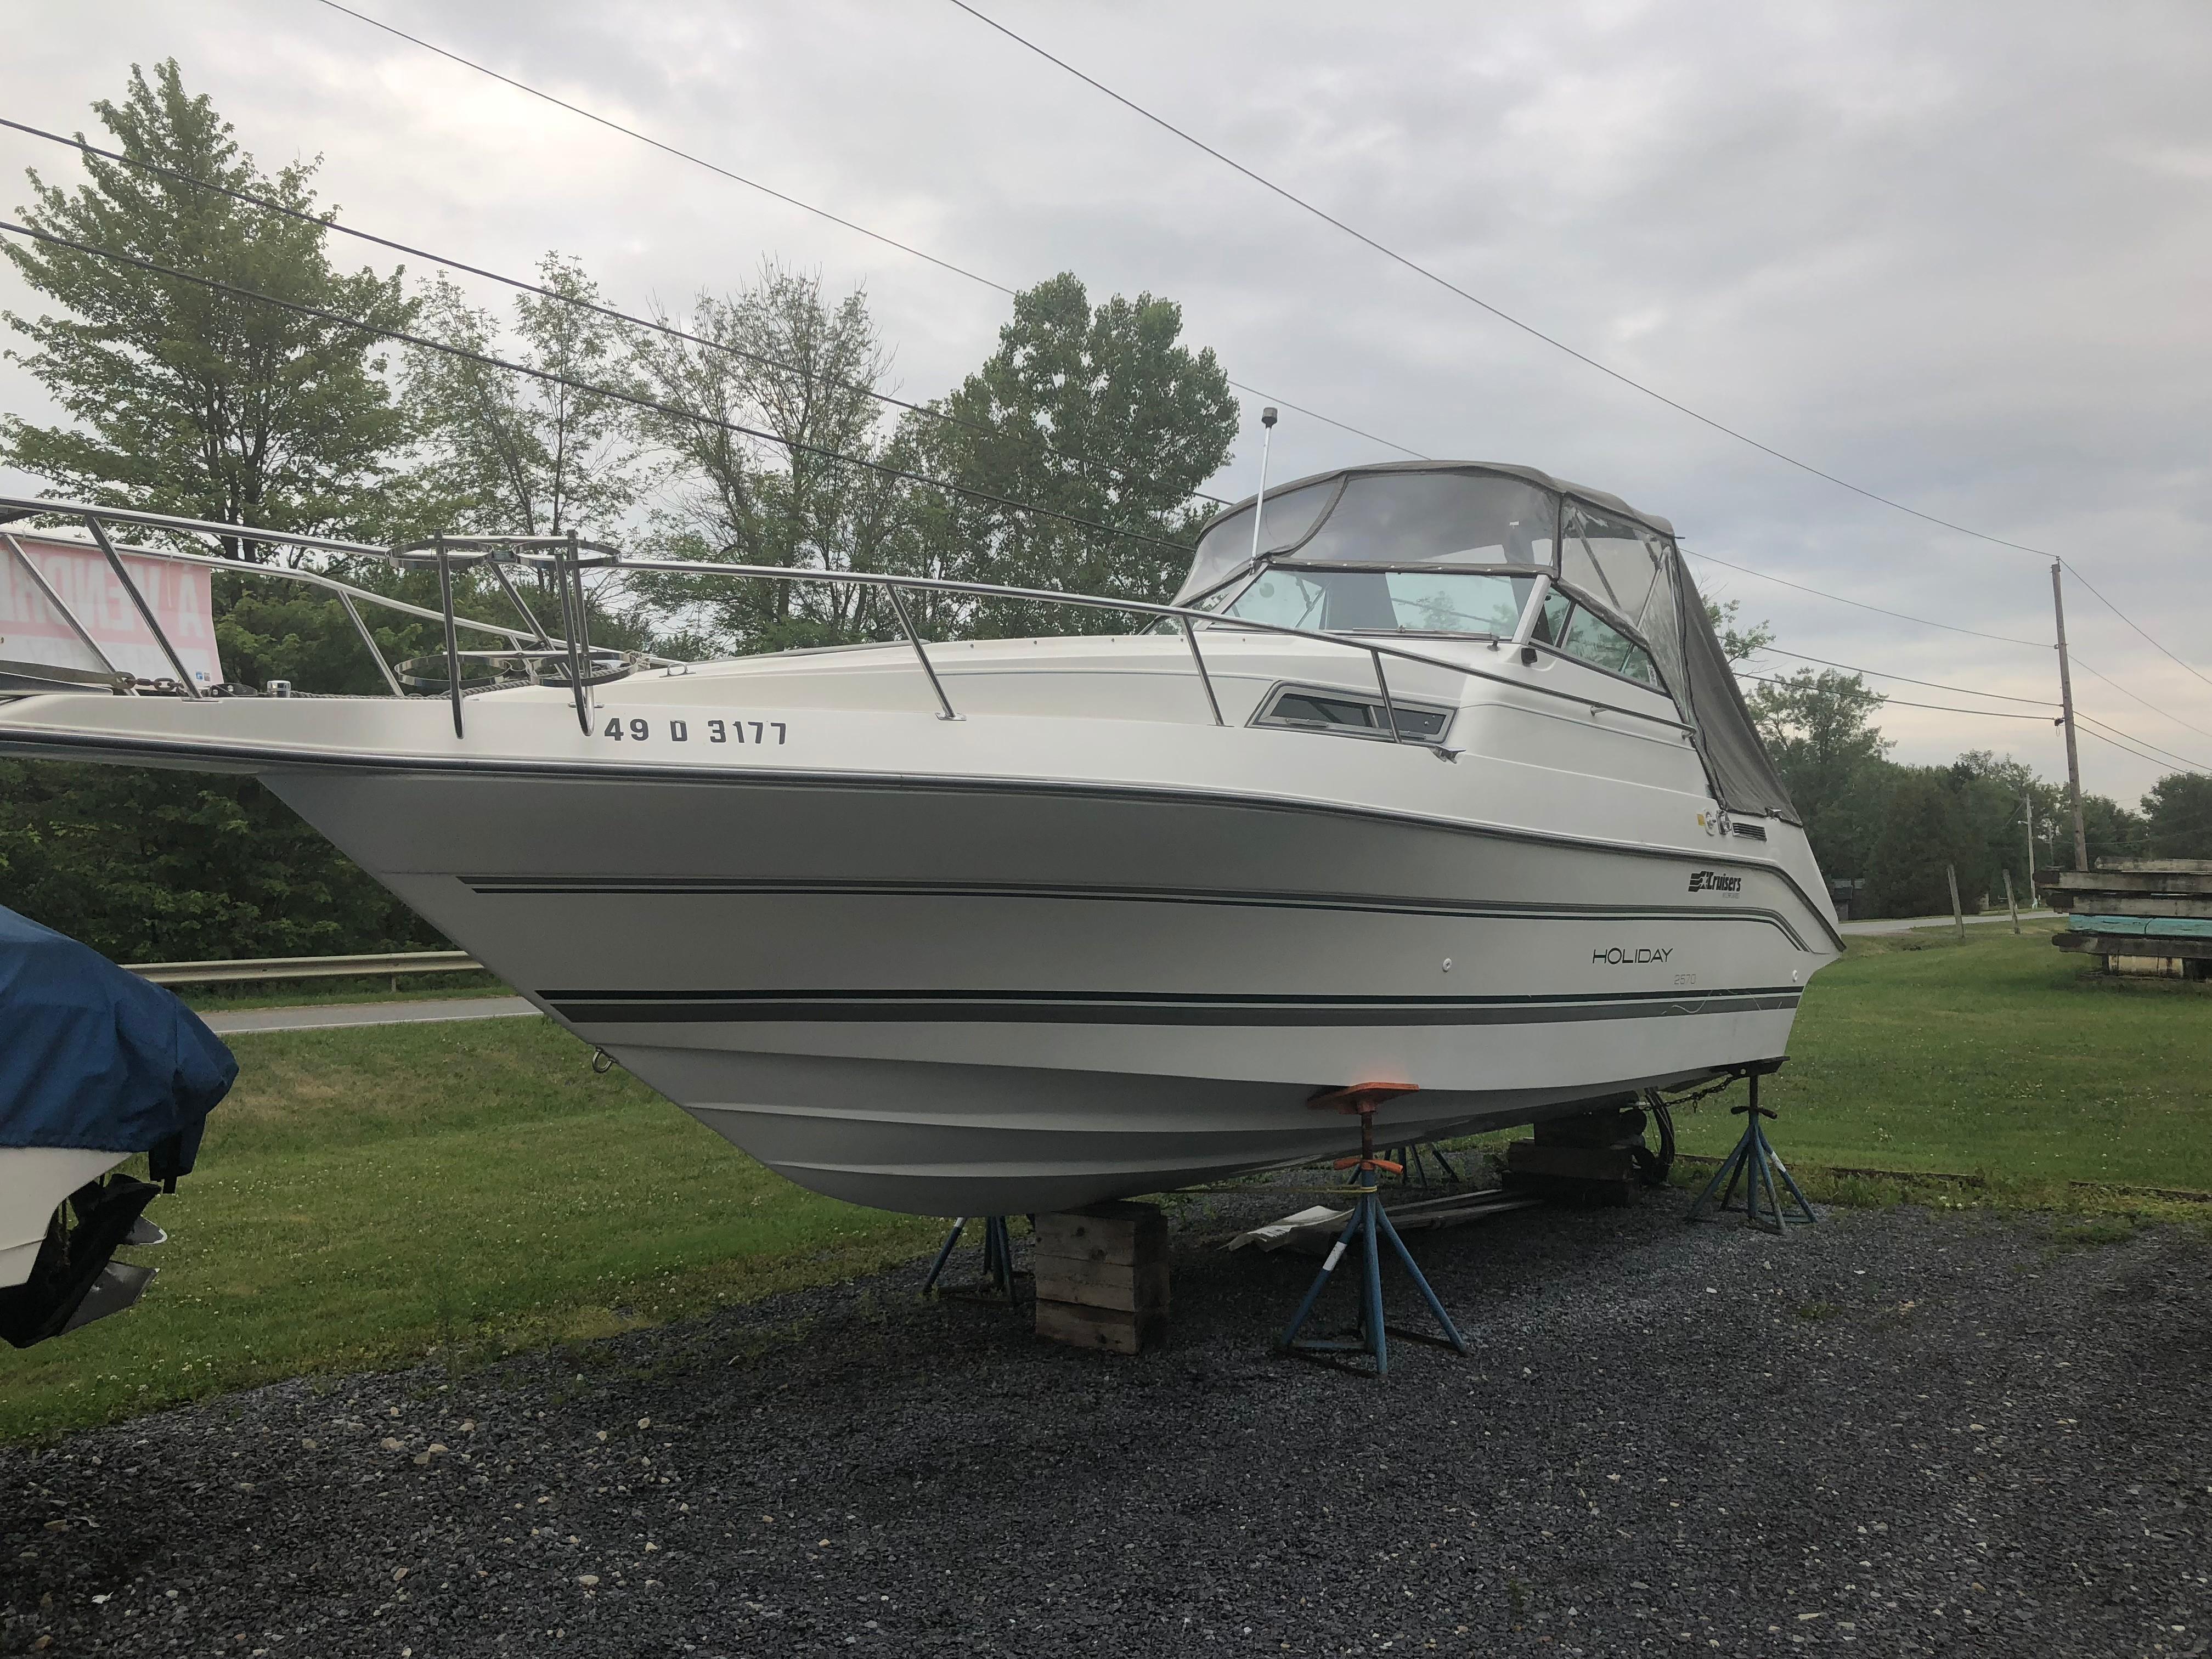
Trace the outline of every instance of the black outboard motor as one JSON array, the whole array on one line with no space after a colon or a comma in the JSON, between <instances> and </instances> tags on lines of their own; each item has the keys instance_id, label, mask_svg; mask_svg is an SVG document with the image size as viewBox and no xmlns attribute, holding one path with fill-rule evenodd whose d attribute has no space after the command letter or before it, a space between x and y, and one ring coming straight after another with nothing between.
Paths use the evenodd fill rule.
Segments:
<instances>
[{"instance_id":1,"label":"black outboard motor","mask_svg":"<svg viewBox=\"0 0 2212 1659\"><path fill-rule=\"evenodd\" d=\"M238 1073L232 1054L180 1000L67 938L0 908L0 1266L9 1282L0 1282L0 1338L22 1348L131 1305L154 1270L111 1259L118 1247L161 1239L143 1214L150 1200L192 1169L208 1113L226 1096ZM138 1152L148 1155L150 1182L112 1172L82 1182L64 1194L44 1188L54 1170L100 1169ZM10 1261L30 1251L30 1240L39 1241L27 1275Z\"/></svg>"}]
</instances>

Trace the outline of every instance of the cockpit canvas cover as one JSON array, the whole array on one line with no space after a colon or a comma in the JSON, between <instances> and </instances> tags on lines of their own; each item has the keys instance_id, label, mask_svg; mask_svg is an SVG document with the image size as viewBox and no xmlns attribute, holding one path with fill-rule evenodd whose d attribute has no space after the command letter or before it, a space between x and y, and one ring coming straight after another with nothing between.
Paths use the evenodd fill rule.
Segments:
<instances>
[{"instance_id":1,"label":"cockpit canvas cover","mask_svg":"<svg viewBox=\"0 0 2212 1659\"><path fill-rule=\"evenodd\" d=\"M229 1050L177 996L107 961L89 947L1 908L0 910L0 1147L79 1148L125 1154L153 1152L157 1178L189 1174L206 1117L232 1087L239 1069Z\"/></svg>"},{"instance_id":2,"label":"cockpit canvas cover","mask_svg":"<svg viewBox=\"0 0 2212 1659\"><path fill-rule=\"evenodd\" d=\"M1203 534L1176 603L1202 605L1231 589L1255 565L1477 568L1551 572L1556 583L1632 631L1650 650L1696 745L1719 804L1730 811L1799 820L1786 788L1772 767L1668 520L1635 509L1615 495L1510 464L1420 461L1351 468L1292 481L1269 494L1256 519L1249 499L1222 511Z\"/></svg>"}]
</instances>

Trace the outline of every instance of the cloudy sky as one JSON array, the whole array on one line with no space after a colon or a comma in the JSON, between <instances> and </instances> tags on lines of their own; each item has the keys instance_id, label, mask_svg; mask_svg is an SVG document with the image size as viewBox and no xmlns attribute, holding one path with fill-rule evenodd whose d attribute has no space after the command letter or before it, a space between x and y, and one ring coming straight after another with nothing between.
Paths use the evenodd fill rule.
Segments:
<instances>
[{"instance_id":1,"label":"cloudy sky","mask_svg":"<svg viewBox=\"0 0 2212 1659\"><path fill-rule=\"evenodd\" d=\"M1006 25L1533 326L1789 455L1943 519L2065 557L2204 679L2163 656L2087 592L2069 586L2069 629L2082 660L2123 686L2078 673L2082 709L2144 742L2212 766L2212 8L2173 4L1695 4L1584 0L1505 6L976 0ZM2047 560L1933 526L1793 468L1638 394L1382 258L1077 82L947 3L360 0L359 10L1010 287L1072 269L1093 289L1169 295L1236 380L1429 455L1524 461L1609 489L1676 521L1687 547L1804 586L2041 646L2005 644L1900 621L1707 563L1698 576L1803 655L2023 699L2057 696ZM1004 295L550 106L311 0L84 0L70 7L10 0L8 116L66 131L90 125L89 100L119 94L127 64L173 55L265 167L320 154L324 196L352 223L515 273L550 247L577 256L626 307L734 285L771 253L867 292L907 396L936 395L987 354L1007 307ZM1903 760L1994 747L2063 775L2062 744L2033 708L1887 681L1895 698L2030 714L2006 720L1892 706L1882 720ZM1287 410L1275 447L1275 477L1397 453ZM2130 801L2167 767L2084 737L2085 787ZM0 166L72 175L65 155L0 134ZM1254 487L1259 398L1247 398L1248 432L1217 492ZM40 390L14 364L0 364L0 410L43 413ZM0 303L30 307L9 273Z\"/></svg>"}]
</instances>

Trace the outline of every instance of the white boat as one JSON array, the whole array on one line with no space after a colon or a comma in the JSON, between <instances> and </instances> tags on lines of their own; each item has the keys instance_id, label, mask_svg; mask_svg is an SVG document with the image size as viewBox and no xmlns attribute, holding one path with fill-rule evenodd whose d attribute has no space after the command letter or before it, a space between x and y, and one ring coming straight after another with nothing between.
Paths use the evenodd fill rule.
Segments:
<instances>
[{"instance_id":1,"label":"white boat","mask_svg":"<svg viewBox=\"0 0 2212 1659\"><path fill-rule=\"evenodd\" d=\"M431 922L574 1033L791 1180L850 1201L933 1215L1046 1212L1350 1151L1357 1123L1309 1104L1316 1093L1371 1081L1409 1086L1377 1118L1385 1145L1516 1124L1780 1059L1806 981L1841 951L1826 889L1786 793L1767 763L1666 521L1525 467L1428 463L1345 470L1293 483L1216 520L1176 605L1137 607L1139 633L868 645L689 664L611 657L517 619L487 629L517 683L462 694L472 662L450 629L439 697L191 696L46 690L0 703L0 751L252 772ZM567 599L624 570L870 585L902 629L915 589L1000 603L1023 595L974 585L636 559L571 544L475 540L394 550L406 560L538 568ZM144 516L72 508L109 522L172 524Z\"/></svg>"}]
</instances>

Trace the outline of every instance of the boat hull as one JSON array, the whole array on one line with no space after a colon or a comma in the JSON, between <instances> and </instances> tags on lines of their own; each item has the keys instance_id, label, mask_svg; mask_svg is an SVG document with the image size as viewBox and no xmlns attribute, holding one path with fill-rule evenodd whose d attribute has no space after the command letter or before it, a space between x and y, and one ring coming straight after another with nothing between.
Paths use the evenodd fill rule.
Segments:
<instances>
[{"instance_id":1,"label":"boat hull","mask_svg":"<svg viewBox=\"0 0 2212 1659\"><path fill-rule=\"evenodd\" d=\"M1368 1081L1407 1085L1380 1116L1386 1139L1526 1122L1611 1095L1781 1056L1802 987L1840 948L1802 831L1782 820L1729 826L1677 723L1623 712L1618 684L1561 700L1567 665L1528 667L1528 687L1482 682L1450 722L1450 750L1251 725L1275 684L1316 681L1322 663L1233 635L1209 647L1225 723L1170 715L1198 697L1180 640L1001 641L960 647L951 694L985 712L952 720L892 702L916 690L911 663L872 690L844 681L876 658L763 659L619 682L583 726L565 698L530 689L467 699L464 737L447 705L418 699L179 701L47 695L0 708L0 750L252 771L447 935L580 1036L783 1174L820 1192L889 1209L952 1215L1049 1210L1351 1151L1357 1125L1306 1105L1314 1094ZM1062 674L1076 653L1124 659L1114 673Z\"/></svg>"},{"instance_id":2,"label":"boat hull","mask_svg":"<svg viewBox=\"0 0 2212 1659\"><path fill-rule=\"evenodd\" d=\"M559 774L276 774L278 792L447 933L577 1033L749 1152L800 1184L860 1204L932 1214L1042 1212L1328 1156L1356 1144L1354 1125L1306 1104L1316 1092L1370 1080L1413 1085L1380 1115L1382 1133L1411 1140L1534 1121L1592 1099L1782 1054L1805 979L1832 954L1784 874L1746 863L1734 892L1699 890L1713 856L1191 790L919 778L594 780Z\"/></svg>"},{"instance_id":3,"label":"boat hull","mask_svg":"<svg viewBox=\"0 0 2212 1659\"><path fill-rule=\"evenodd\" d=\"M70 1195L125 1161L128 1154L96 1149L40 1147L0 1147L0 1291L24 1284L34 1267L54 1212Z\"/></svg>"}]
</instances>

